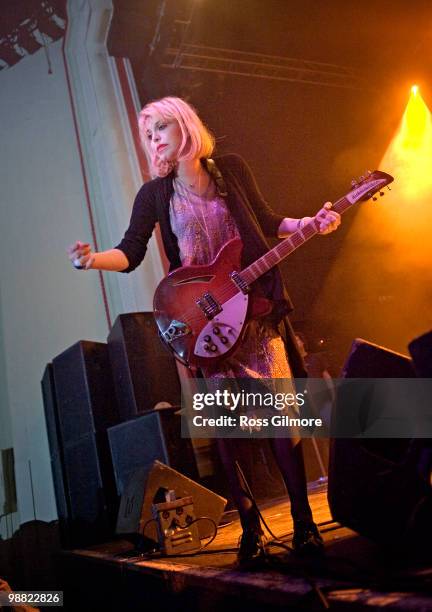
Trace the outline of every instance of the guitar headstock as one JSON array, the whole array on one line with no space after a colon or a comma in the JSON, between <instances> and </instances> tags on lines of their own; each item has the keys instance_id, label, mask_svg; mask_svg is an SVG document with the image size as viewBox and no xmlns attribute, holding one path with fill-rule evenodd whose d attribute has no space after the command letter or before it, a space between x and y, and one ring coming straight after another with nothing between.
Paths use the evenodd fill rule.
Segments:
<instances>
[{"instance_id":1,"label":"guitar headstock","mask_svg":"<svg viewBox=\"0 0 432 612\"><path fill-rule=\"evenodd\" d=\"M353 179L351 183L353 189L345 196L351 205L359 201L365 201L371 198L377 201L376 193L382 196L386 193L382 190L386 187L390 190L388 186L395 179L390 175L381 171L376 170L372 172L368 171L366 175L361 177L357 180Z\"/></svg>"}]
</instances>

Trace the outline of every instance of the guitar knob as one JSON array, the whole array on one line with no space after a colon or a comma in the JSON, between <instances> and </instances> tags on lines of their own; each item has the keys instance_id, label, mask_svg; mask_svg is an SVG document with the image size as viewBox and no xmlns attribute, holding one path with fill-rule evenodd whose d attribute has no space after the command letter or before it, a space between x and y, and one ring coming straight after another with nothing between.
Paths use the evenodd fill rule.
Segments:
<instances>
[{"instance_id":1,"label":"guitar knob","mask_svg":"<svg viewBox=\"0 0 432 612\"><path fill-rule=\"evenodd\" d=\"M209 342L211 341L211 337L209 335L205 335L207 336L204 336L204 340L205 342Z\"/></svg>"},{"instance_id":2,"label":"guitar knob","mask_svg":"<svg viewBox=\"0 0 432 612\"><path fill-rule=\"evenodd\" d=\"M210 349L212 352L216 352L218 349L216 345L214 344L213 343L210 347Z\"/></svg>"},{"instance_id":3,"label":"guitar knob","mask_svg":"<svg viewBox=\"0 0 432 612\"><path fill-rule=\"evenodd\" d=\"M221 336L220 339L220 341L224 344L225 344L229 341L228 340L225 336Z\"/></svg>"},{"instance_id":4,"label":"guitar knob","mask_svg":"<svg viewBox=\"0 0 432 612\"><path fill-rule=\"evenodd\" d=\"M220 331L219 326L218 328L217 326L213 328L214 335L215 333L216 335L220 334Z\"/></svg>"},{"instance_id":5,"label":"guitar knob","mask_svg":"<svg viewBox=\"0 0 432 612\"><path fill-rule=\"evenodd\" d=\"M209 351L210 349L210 345L208 344L204 344L204 350Z\"/></svg>"}]
</instances>

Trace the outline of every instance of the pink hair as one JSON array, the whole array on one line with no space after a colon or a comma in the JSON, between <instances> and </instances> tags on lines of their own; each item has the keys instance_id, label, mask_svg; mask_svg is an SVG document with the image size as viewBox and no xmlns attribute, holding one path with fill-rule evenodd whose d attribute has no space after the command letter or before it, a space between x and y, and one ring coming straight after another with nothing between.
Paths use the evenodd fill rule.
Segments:
<instances>
[{"instance_id":1,"label":"pink hair","mask_svg":"<svg viewBox=\"0 0 432 612\"><path fill-rule=\"evenodd\" d=\"M151 152L146 132L146 122L152 115L157 114L167 120L174 119L178 122L182 135L182 139L176 161L189 160L199 158L207 158L211 156L215 143L213 136L202 122L194 108L182 99L177 97L166 97L151 102L144 106L138 117L138 123L141 142L143 147L150 157L153 173L158 176L166 176L171 170L173 164L160 159L156 154Z\"/></svg>"}]
</instances>

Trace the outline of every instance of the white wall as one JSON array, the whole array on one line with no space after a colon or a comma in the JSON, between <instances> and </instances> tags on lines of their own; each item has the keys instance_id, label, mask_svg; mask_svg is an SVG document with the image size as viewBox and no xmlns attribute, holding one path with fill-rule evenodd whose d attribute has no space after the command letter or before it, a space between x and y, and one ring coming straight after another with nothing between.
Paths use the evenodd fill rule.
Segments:
<instances>
[{"instance_id":1,"label":"white wall","mask_svg":"<svg viewBox=\"0 0 432 612\"><path fill-rule=\"evenodd\" d=\"M40 389L40 381L46 363L68 346L81 338L105 340L107 329L100 284L95 276L74 273L65 256L65 247L76 236L90 237L83 184L64 73L60 41L49 48L54 72L49 75L43 50L24 59L14 67L0 74L1 85L0 104L2 155L0 166L0 182L2 186L0 220L0 258L2 262L1 289L1 305L4 359L7 388L5 400L11 421L12 440L2 442L14 447L20 518L21 522L35 518L29 480L29 460L32 467L37 518L48 520L56 516L52 487L46 432Z\"/></svg>"},{"instance_id":2,"label":"white wall","mask_svg":"<svg viewBox=\"0 0 432 612\"><path fill-rule=\"evenodd\" d=\"M114 59L107 56L106 39L112 12L109 0L90 0L78 2L71 0L68 8L69 22L66 44L67 67L70 77L81 145L84 158L87 180L95 223L99 249L111 248L117 243L127 225L134 196L142 182L142 178L129 125L129 121L116 71ZM156 243L152 241L145 261L137 273L131 275L115 274L105 274L108 304L113 315L139 310L151 310L154 290L164 273Z\"/></svg>"},{"instance_id":3,"label":"white wall","mask_svg":"<svg viewBox=\"0 0 432 612\"><path fill-rule=\"evenodd\" d=\"M133 198L141 179L112 62L105 52L104 41L111 11L110 2L99 0L76 2L72 0L65 63L62 52L62 40L49 46L53 71L50 75L43 50L25 58L12 68L0 71L0 139L2 146L0 169L1 198L0 219L0 259L2 266L0 289L0 448L14 447L19 513L14 519L14 526L34 518L47 521L57 518L40 385L45 364L67 347L81 339L105 341L108 328L99 273L74 271L65 255L65 247L77 239L93 242L84 185L86 179L90 192L90 206L94 215L96 236L100 248L110 248L121 238L128 221ZM149 309L154 287L163 272L157 249L153 243L146 266L133 275L104 274L110 315L112 322L119 312ZM78 115L78 138L84 150L84 173L81 166L72 110L72 101ZM72 100L65 79L67 68L71 76ZM6 536L4 520L0 525L0 535ZM30 468L33 480L34 501L30 479Z\"/></svg>"}]
</instances>

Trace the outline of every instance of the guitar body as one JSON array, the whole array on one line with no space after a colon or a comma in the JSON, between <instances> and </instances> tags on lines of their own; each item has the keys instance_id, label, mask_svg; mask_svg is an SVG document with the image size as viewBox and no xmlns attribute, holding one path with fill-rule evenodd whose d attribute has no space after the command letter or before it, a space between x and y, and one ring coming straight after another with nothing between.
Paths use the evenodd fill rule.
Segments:
<instances>
[{"instance_id":1,"label":"guitar body","mask_svg":"<svg viewBox=\"0 0 432 612\"><path fill-rule=\"evenodd\" d=\"M187 365L202 366L213 364L233 354L240 344L248 318L262 316L271 312L272 303L267 299L242 292L231 278L232 273L241 269L242 240L235 238L226 243L221 249L215 259L208 265L198 265L183 267L174 271L161 281L156 291L153 304L156 323L162 340L171 349L178 360Z\"/></svg>"}]
</instances>

